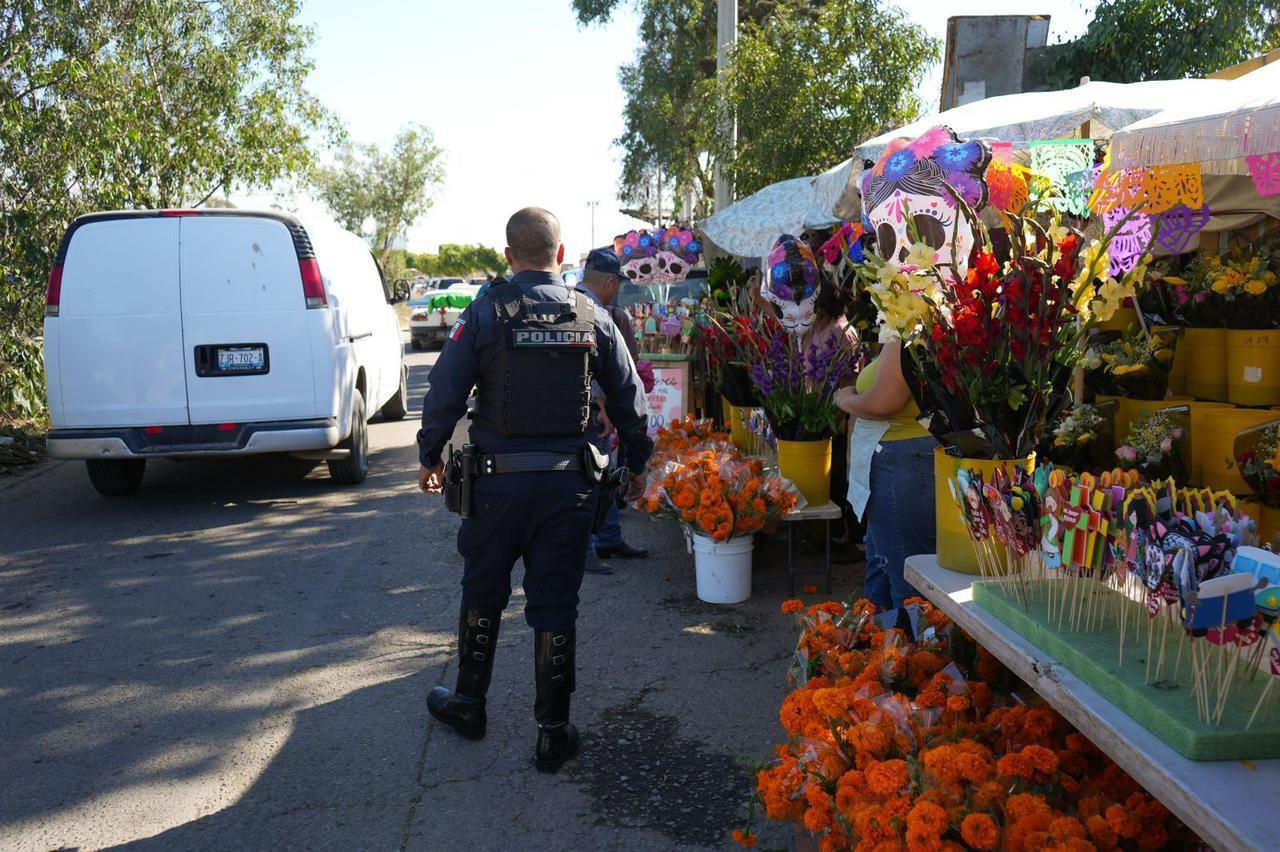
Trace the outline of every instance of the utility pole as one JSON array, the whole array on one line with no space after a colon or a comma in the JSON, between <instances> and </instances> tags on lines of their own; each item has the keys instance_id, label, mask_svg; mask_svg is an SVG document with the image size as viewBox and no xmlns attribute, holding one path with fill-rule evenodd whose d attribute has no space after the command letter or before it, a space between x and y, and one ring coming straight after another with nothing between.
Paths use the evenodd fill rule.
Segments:
<instances>
[{"instance_id":1,"label":"utility pole","mask_svg":"<svg viewBox=\"0 0 1280 852\"><path fill-rule=\"evenodd\" d=\"M595 212L599 202L597 201L590 201L586 203L590 210L591 222L591 247L592 249L596 248L595 231Z\"/></svg>"},{"instance_id":2,"label":"utility pole","mask_svg":"<svg viewBox=\"0 0 1280 852\"><path fill-rule=\"evenodd\" d=\"M738 26L738 15L737 0L718 0L717 31L717 81L723 85L728 70L730 50L736 42ZM715 169L714 182L715 205L717 212L732 203L732 190L722 164L718 162ZM729 150L736 150L736 118L731 114L727 103L722 100L720 104L722 137L727 140Z\"/></svg>"}]
</instances>

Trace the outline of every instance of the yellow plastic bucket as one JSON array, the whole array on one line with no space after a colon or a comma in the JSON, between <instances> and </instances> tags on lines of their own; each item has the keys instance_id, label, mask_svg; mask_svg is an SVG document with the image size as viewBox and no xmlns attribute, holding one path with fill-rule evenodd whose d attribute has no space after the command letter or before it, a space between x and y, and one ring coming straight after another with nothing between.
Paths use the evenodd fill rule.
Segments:
<instances>
[{"instance_id":1,"label":"yellow plastic bucket","mask_svg":"<svg viewBox=\"0 0 1280 852\"><path fill-rule=\"evenodd\" d=\"M1253 409L1223 408L1207 410L1203 416L1202 471L1201 475L1204 485L1213 490L1227 490L1237 495L1247 495L1252 492L1234 464L1234 442L1238 433L1248 427L1279 419L1274 411ZM1193 419L1193 468L1194 464L1194 447L1196 426Z\"/></svg>"},{"instance_id":2,"label":"yellow plastic bucket","mask_svg":"<svg viewBox=\"0 0 1280 852\"><path fill-rule=\"evenodd\" d=\"M1192 468L1189 472L1191 486L1199 486L1203 484L1203 464L1208 440L1206 431L1205 418L1209 412L1224 409L1232 409L1230 403L1206 401L1193 401L1186 403L1191 411L1191 448Z\"/></svg>"},{"instance_id":3,"label":"yellow plastic bucket","mask_svg":"<svg viewBox=\"0 0 1280 852\"><path fill-rule=\"evenodd\" d=\"M1185 392L1198 399L1224 402L1227 398L1226 329L1188 328L1177 347L1186 353L1185 370Z\"/></svg>"},{"instance_id":4,"label":"yellow plastic bucket","mask_svg":"<svg viewBox=\"0 0 1280 852\"><path fill-rule=\"evenodd\" d=\"M988 460L959 458L948 455L941 446L935 449L935 516L937 556L940 565L950 570L966 574L977 575L981 573L972 541L964 524L960 509L952 498L950 482L960 468L981 471L984 482L989 482L997 469L1003 467L1008 473L1020 466L1028 467L1034 464L1034 456L1020 460ZM1005 549L993 537L992 542L998 563L1004 565Z\"/></svg>"},{"instance_id":5,"label":"yellow plastic bucket","mask_svg":"<svg viewBox=\"0 0 1280 852\"><path fill-rule=\"evenodd\" d=\"M1122 307L1116 310L1111 319L1095 323L1094 328L1100 331L1114 331L1125 332L1132 326L1138 326L1138 314L1135 307Z\"/></svg>"},{"instance_id":6,"label":"yellow plastic bucket","mask_svg":"<svg viewBox=\"0 0 1280 852\"><path fill-rule=\"evenodd\" d=\"M728 400L722 397L722 401L726 423L729 430L732 443L744 451L750 451L750 435L746 423L752 409L732 405Z\"/></svg>"},{"instance_id":7,"label":"yellow plastic bucket","mask_svg":"<svg viewBox=\"0 0 1280 852\"><path fill-rule=\"evenodd\" d=\"M821 506L830 503L831 439L818 441L794 441L778 440L779 469L782 476L794 484L810 506Z\"/></svg>"},{"instance_id":8,"label":"yellow plastic bucket","mask_svg":"<svg viewBox=\"0 0 1280 852\"><path fill-rule=\"evenodd\" d=\"M1228 400L1239 405L1259 406L1280 404L1280 330L1227 330L1226 335L1227 388Z\"/></svg>"}]
</instances>

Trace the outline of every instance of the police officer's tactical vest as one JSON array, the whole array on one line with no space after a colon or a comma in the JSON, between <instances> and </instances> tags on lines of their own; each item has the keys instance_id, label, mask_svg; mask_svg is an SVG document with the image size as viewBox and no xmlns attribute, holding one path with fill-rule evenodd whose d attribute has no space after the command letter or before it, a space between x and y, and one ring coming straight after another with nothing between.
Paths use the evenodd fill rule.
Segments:
<instances>
[{"instance_id":1,"label":"police officer's tactical vest","mask_svg":"<svg viewBox=\"0 0 1280 852\"><path fill-rule=\"evenodd\" d=\"M487 294L495 306L499 332L495 344L482 348L473 423L489 433L504 436L577 436L585 434L590 420L591 382L595 364L596 346L594 302L581 292L571 291L571 302L542 302L526 297L517 284L506 282L492 287Z\"/></svg>"}]
</instances>

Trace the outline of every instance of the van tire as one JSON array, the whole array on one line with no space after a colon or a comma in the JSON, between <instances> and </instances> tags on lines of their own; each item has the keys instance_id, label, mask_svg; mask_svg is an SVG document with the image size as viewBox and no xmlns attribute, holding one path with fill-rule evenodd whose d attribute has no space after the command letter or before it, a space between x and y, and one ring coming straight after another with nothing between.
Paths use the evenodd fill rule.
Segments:
<instances>
[{"instance_id":1,"label":"van tire","mask_svg":"<svg viewBox=\"0 0 1280 852\"><path fill-rule=\"evenodd\" d=\"M380 411L384 420L390 420L397 421L402 419L407 415L408 407L407 368L402 365L400 369L401 377L397 391L390 399L385 402Z\"/></svg>"},{"instance_id":2,"label":"van tire","mask_svg":"<svg viewBox=\"0 0 1280 852\"><path fill-rule=\"evenodd\" d=\"M107 496L120 496L138 491L145 472L146 459L93 459L86 461L88 476L95 489L101 494Z\"/></svg>"},{"instance_id":3,"label":"van tire","mask_svg":"<svg viewBox=\"0 0 1280 852\"><path fill-rule=\"evenodd\" d=\"M339 448L351 450L345 459L327 461L331 480L340 484L359 484L367 478L368 470L368 433L365 403L363 394L358 388L353 391L353 403L351 435L339 444Z\"/></svg>"},{"instance_id":4,"label":"van tire","mask_svg":"<svg viewBox=\"0 0 1280 852\"><path fill-rule=\"evenodd\" d=\"M420 351L422 348L421 341L415 339L411 339L411 348L415 351Z\"/></svg>"}]
</instances>

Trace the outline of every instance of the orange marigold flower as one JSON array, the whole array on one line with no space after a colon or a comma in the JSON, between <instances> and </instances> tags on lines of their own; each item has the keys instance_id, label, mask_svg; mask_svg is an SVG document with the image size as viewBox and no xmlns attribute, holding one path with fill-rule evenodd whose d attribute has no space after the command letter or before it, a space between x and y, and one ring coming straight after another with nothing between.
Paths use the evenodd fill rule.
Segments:
<instances>
[{"instance_id":1,"label":"orange marigold flower","mask_svg":"<svg viewBox=\"0 0 1280 852\"><path fill-rule=\"evenodd\" d=\"M948 697L946 701L946 707L948 711L955 712L962 712L968 709L970 704L968 697L961 695L954 695Z\"/></svg>"},{"instance_id":2,"label":"orange marigold flower","mask_svg":"<svg viewBox=\"0 0 1280 852\"><path fill-rule=\"evenodd\" d=\"M969 813L961 823L961 835L965 844L976 850L993 850L999 841L999 831L994 821L987 813Z\"/></svg>"},{"instance_id":3,"label":"orange marigold flower","mask_svg":"<svg viewBox=\"0 0 1280 852\"><path fill-rule=\"evenodd\" d=\"M817 586L813 584L807 584L802 587L802 591L807 594L816 594L818 590Z\"/></svg>"},{"instance_id":4,"label":"orange marigold flower","mask_svg":"<svg viewBox=\"0 0 1280 852\"><path fill-rule=\"evenodd\" d=\"M757 836L749 830L745 832L739 828L732 831L732 839L741 846L745 848L751 848L757 845Z\"/></svg>"},{"instance_id":5,"label":"orange marigold flower","mask_svg":"<svg viewBox=\"0 0 1280 852\"><path fill-rule=\"evenodd\" d=\"M865 770L865 775L868 788L872 793L878 796L890 796L900 791L909 782L909 773L905 761L900 759L885 760L870 763Z\"/></svg>"},{"instance_id":6,"label":"orange marigold flower","mask_svg":"<svg viewBox=\"0 0 1280 852\"><path fill-rule=\"evenodd\" d=\"M1021 754L1034 768L1038 772L1044 775L1050 775L1057 771L1059 763L1057 756L1052 750L1043 746L1031 744L1023 748Z\"/></svg>"},{"instance_id":7,"label":"orange marigold flower","mask_svg":"<svg viewBox=\"0 0 1280 852\"><path fill-rule=\"evenodd\" d=\"M1047 803L1041 797L1027 793L1020 793L1009 797L1005 805L1005 813L1010 820L1019 820L1034 814L1048 813L1050 809Z\"/></svg>"},{"instance_id":8,"label":"orange marigold flower","mask_svg":"<svg viewBox=\"0 0 1280 852\"><path fill-rule=\"evenodd\" d=\"M1034 772L1034 768L1029 759L1020 753L1010 753L1001 757L996 765L1000 775L1017 778L1029 778Z\"/></svg>"},{"instance_id":9,"label":"orange marigold flower","mask_svg":"<svg viewBox=\"0 0 1280 852\"><path fill-rule=\"evenodd\" d=\"M1100 852L1109 852L1117 847L1117 835L1103 816L1096 814L1088 818L1086 825L1090 838Z\"/></svg>"},{"instance_id":10,"label":"orange marigold flower","mask_svg":"<svg viewBox=\"0 0 1280 852\"><path fill-rule=\"evenodd\" d=\"M909 850L941 850L941 837L948 827L948 818L945 810L937 805L925 799L918 799L907 816L907 828L906 837Z\"/></svg>"},{"instance_id":11,"label":"orange marigold flower","mask_svg":"<svg viewBox=\"0 0 1280 852\"><path fill-rule=\"evenodd\" d=\"M804 609L804 603L799 599L790 599L783 602L781 606L781 611L785 614L794 614Z\"/></svg>"}]
</instances>

